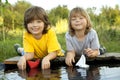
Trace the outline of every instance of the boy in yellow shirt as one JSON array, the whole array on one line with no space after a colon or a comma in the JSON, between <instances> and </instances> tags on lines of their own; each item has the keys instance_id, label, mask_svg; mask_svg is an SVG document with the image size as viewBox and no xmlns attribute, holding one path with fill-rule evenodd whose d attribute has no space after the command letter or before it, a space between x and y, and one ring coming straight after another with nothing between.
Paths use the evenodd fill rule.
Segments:
<instances>
[{"instance_id":1,"label":"boy in yellow shirt","mask_svg":"<svg viewBox=\"0 0 120 80\"><path fill-rule=\"evenodd\" d=\"M21 57L17 64L19 69L23 70L26 69L26 61L31 60L35 58L38 59L42 59L42 64L41 68L43 69L47 69L50 68L50 60L54 59L58 56L63 56L65 55L61 52L61 48L56 36L55 31L51 28L50 23L48 19L48 17L44 9L40 7L36 6L34 6L26 10L25 14L24 15L24 26L26 30L26 31L23 35L23 43L24 53L26 53L22 56Z\"/></svg>"}]
</instances>

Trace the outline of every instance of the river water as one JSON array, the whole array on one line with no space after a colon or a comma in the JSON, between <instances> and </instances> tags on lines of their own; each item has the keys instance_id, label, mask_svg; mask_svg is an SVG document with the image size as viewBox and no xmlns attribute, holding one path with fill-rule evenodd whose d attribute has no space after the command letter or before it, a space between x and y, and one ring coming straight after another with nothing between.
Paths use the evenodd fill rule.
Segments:
<instances>
[{"instance_id":1,"label":"river water","mask_svg":"<svg viewBox=\"0 0 120 80\"><path fill-rule=\"evenodd\" d=\"M110 65L106 64L108 65L90 65L90 67L86 69L77 67L70 67L64 66L54 67L53 65L51 69L43 70L39 69L41 68L31 69L30 69L22 71L17 69L18 68L8 70L4 72L4 75L0 80L120 80L120 64L114 64Z\"/></svg>"}]
</instances>

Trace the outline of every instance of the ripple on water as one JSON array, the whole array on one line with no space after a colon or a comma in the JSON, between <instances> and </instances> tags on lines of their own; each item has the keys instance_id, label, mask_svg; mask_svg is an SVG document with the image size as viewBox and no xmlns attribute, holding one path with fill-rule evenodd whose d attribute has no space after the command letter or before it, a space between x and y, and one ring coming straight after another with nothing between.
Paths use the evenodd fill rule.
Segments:
<instances>
[{"instance_id":1,"label":"ripple on water","mask_svg":"<svg viewBox=\"0 0 120 80\"><path fill-rule=\"evenodd\" d=\"M27 80L19 76L19 74L16 70L15 72L6 73L4 77L6 78L4 79L11 80L17 80L15 79L20 80Z\"/></svg>"}]
</instances>

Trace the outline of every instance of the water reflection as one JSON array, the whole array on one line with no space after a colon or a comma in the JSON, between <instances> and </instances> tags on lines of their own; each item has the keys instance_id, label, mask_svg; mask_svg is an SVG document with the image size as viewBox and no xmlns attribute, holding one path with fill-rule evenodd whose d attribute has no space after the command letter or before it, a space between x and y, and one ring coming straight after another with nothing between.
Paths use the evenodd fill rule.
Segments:
<instances>
[{"instance_id":1,"label":"water reflection","mask_svg":"<svg viewBox=\"0 0 120 80\"><path fill-rule=\"evenodd\" d=\"M33 69L30 69L28 73L28 77L33 77L37 76L38 72L39 74L39 69L37 68Z\"/></svg>"},{"instance_id":2,"label":"water reflection","mask_svg":"<svg viewBox=\"0 0 120 80\"><path fill-rule=\"evenodd\" d=\"M2 63L0 63L0 80L1 80L4 75L5 65Z\"/></svg>"},{"instance_id":3,"label":"water reflection","mask_svg":"<svg viewBox=\"0 0 120 80\"><path fill-rule=\"evenodd\" d=\"M117 67L115 66L111 67L107 66L98 66L92 65L87 69L76 67L69 67L63 66L55 68L48 69L44 70L42 70L39 68L26 70L22 71L17 69L6 71L5 74L7 78L6 80L12 80L10 79L12 76L13 80L119 80L120 78L120 68L118 65Z\"/></svg>"},{"instance_id":4,"label":"water reflection","mask_svg":"<svg viewBox=\"0 0 120 80\"><path fill-rule=\"evenodd\" d=\"M24 79L26 79L28 75L27 71L25 70L17 70L15 71L19 73L19 77L20 76Z\"/></svg>"},{"instance_id":5,"label":"water reflection","mask_svg":"<svg viewBox=\"0 0 120 80\"><path fill-rule=\"evenodd\" d=\"M86 69L79 69L71 67L68 67L67 70L69 80L82 80L86 78L87 74L86 73Z\"/></svg>"},{"instance_id":6,"label":"water reflection","mask_svg":"<svg viewBox=\"0 0 120 80\"><path fill-rule=\"evenodd\" d=\"M92 68L94 67L90 67L89 69L80 68L74 67L69 67L66 69L68 74L69 80L99 80L100 79L99 74L99 69L96 67Z\"/></svg>"},{"instance_id":7,"label":"water reflection","mask_svg":"<svg viewBox=\"0 0 120 80\"><path fill-rule=\"evenodd\" d=\"M60 80L60 73L59 69L47 69L43 70L39 69L31 69L28 73L28 77L25 79L30 80Z\"/></svg>"},{"instance_id":8,"label":"water reflection","mask_svg":"<svg viewBox=\"0 0 120 80\"><path fill-rule=\"evenodd\" d=\"M94 66L90 66L89 70L87 74L87 80L100 80L100 72L99 71L100 67Z\"/></svg>"},{"instance_id":9,"label":"water reflection","mask_svg":"<svg viewBox=\"0 0 120 80\"><path fill-rule=\"evenodd\" d=\"M100 71L101 80L120 80L120 67L102 67L101 66Z\"/></svg>"}]
</instances>

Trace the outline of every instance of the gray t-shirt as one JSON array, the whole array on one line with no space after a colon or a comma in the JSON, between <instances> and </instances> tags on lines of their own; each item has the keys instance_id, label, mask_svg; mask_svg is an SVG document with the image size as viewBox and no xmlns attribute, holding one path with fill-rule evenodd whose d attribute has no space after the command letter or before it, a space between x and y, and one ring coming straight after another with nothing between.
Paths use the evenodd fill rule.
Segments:
<instances>
[{"instance_id":1,"label":"gray t-shirt","mask_svg":"<svg viewBox=\"0 0 120 80\"><path fill-rule=\"evenodd\" d=\"M100 45L99 44L98 36L95 30L93 29L91 29L89 33L88 33L83 41L79 41L76 37L77 36L72 36L67 32L65 35L66 41L66 45L67 51L73 51L74 50L76 54L76 56L81 56L82 53L84 53L84 49L88 48L95 49L99 49Z\"/></svg>"}]
</instances>

